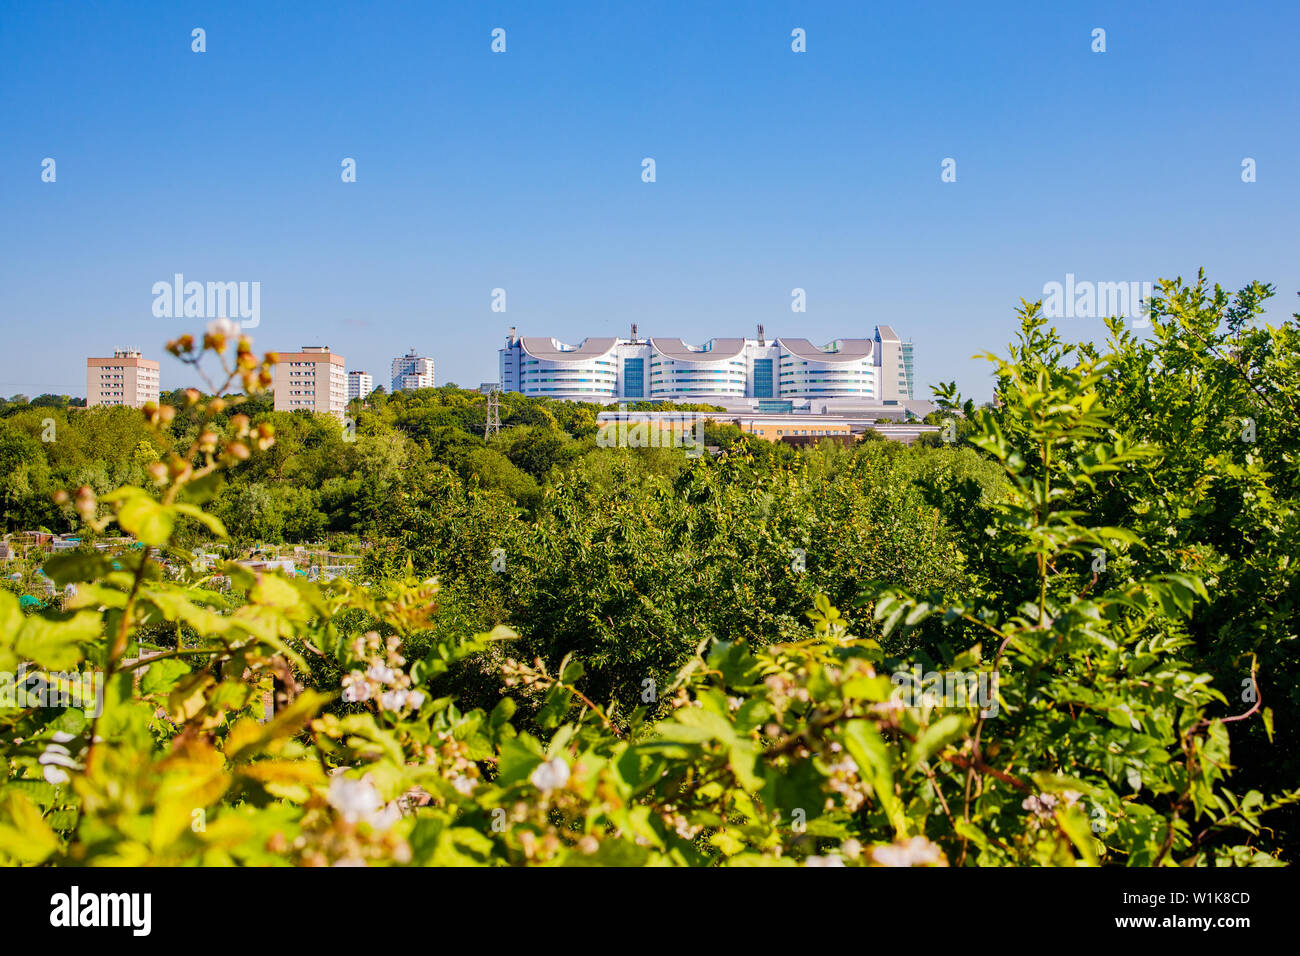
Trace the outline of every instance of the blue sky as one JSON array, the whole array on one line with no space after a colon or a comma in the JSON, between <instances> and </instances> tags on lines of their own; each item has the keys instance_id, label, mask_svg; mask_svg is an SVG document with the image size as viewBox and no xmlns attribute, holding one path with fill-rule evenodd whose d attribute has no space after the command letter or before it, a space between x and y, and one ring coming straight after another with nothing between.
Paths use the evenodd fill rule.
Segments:
<instances>
[{"instance_id":1,"label":"blue sky","mask_svg":"<svg viewBox=\"0 0 1300 956\"><path fill-rule=\"evenodd\" d=\"M85 356L132 344L163 360L163 388L192 384L161 344L203 321L153 317L151 285L181 271L189 280L261 282L260 350L327 344L384 384L392 357L413 347L436 358L438 381L471 386L496 377L496 352L508 327L576 342L588 334L679 335L691 342L755 331L827 341L890 324L914 343L920 385L955 378L968 394L988 398L987 364L969 357L1010 340L1018 298L1037 298L1050 280L1130 281L1207 272L1233 288L1255 278L1278 284L1274 322L1300 306L1300 61L1294 53L1300 6L1281 2L769 3L46 3L2 1L0 5L0 392L84 394ZM1100 319L1064 319L1067 336L1097 336ZM342 158L356 158L357 183L340 181ZM807 312L790 311L792 288L807 290ZM192 28L206 29L207 53L191 52ZM506 29L507 53L490 52L494 27ZM1256 159L1258 181L1241 182L1242 158ZM807 30L807 53L791 52L793 28ZM642 158L656 159L657 182L641 182ZM945 157L957 160L957 182L939 181ZM43 158L57 160L57 182L41 182ZM1106 29L1106 53L1091 52L1093 28ZM507 290L507 313L490 311L496 287Z\"/></svg>"}]
</instances>

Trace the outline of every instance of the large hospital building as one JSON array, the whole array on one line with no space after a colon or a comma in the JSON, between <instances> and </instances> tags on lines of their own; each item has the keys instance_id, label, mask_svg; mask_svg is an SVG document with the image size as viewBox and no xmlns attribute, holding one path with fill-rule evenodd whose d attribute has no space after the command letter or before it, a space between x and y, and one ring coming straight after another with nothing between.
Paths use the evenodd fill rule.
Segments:
<instances>
[{"instance_id":1,"label":"large hospital building","mask_svg":"<svg viewBox=\"0 0 1300 956\"><path fill-rule=\"evenodd\" d=\"M695 347L678 338L637 338L635 325L630 338L589 337L575 347L547 337L519 336L512 328L499 355L501 388L529 395L606 404L623 401L659 401L698 402L751 411L831 411L841 408L903 408L913 402L912 343L901 341L890 326L876 326L874 338L839 339L821 347L804 338L765 339L761 325L756 338L715 338Z\"/></svg>"}]
</instances>

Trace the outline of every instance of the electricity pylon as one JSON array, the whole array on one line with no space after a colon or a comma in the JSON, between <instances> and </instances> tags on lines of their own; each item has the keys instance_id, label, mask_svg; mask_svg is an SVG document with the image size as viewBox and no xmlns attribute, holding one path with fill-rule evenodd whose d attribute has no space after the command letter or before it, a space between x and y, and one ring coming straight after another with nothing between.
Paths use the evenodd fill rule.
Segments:
<instances>
[{"instance_id":1,"label":"electricity pylon","mask_svg":"<svg viewBox=\"0 0 1300 956\"><path fill-rule=\"evenodd\" d=\"M499 433L501 424L500 419L500 390L496 387L492 387L489 391L487 398L487 418L485 426L485 440Z\"/></svg>"}]
</instances>

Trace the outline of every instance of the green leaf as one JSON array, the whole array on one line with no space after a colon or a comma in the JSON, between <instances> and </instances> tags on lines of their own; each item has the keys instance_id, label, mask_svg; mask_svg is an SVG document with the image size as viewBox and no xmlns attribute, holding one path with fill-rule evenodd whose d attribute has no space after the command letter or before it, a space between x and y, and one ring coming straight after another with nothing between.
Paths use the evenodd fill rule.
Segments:
<instances>
[{"instance_id":1,"label":"green leaf","mask_svg":"<svg viewBox=\"0 0 1300 956\"><path fill-rule=\"evenodd\" d=\"M46 669L61 670L71 668L84 657L82 645L100 637L102 623L99 615L89 611L80 611L70 617L30 616L24 621L13 645L14 652Z\"/></svg>"},{"instance_id":2,"label":"green leaf","mask_svg":"<svg viewBox=\"0 0 1300 956\"><path fill-rule=\"evenodd\" d=\"M585 673L585 670L581 662L576 660L570 661L567 656L562 663L560 679L566 683L572 684L579 680Z\"/></svg>"},{"instance_id":3,"label":"green leaf","mask_svg":"<svg viewBox=\"0 0 1300 956\"><path fill-rule=\"evenodd\" d=\"M959 817L954 819L953 825L956 832L972 842L982 850L989 848L989 841L983 831L973 824Z\"/></svg>"},{"instance_id":4,"label":"green leaf","mask_svg":"<svg viewBox=\"0 0 1300 956\"><path fill-rule=\"evenodd\" d=\"M524 733L508 740L499 749L497 785L504 787L527 780L532 773L544 760L544 752L539 742L529 734Z\"/></svg>"},{"instance_id":5,"label":"green leaf","mask_svg":"<svg viewBox=\"0 0 1300 956\"><path fill-rule=\"evenodd\" d=\"M941 747L962 732L964 721L959 715L950 714L930 725L911 747L909 764L911 769L916 769Z\"/></svg>"},{"instance_id":6,"label":"green leaf","mask_svg":"<svg viewBox=\"0 0 1300 956\"><path fill-rule=\"evenodd\" d=\"M180 502L172 506L175 511L198 521L202 524L218 538L224 538L228 537L227 531L222 523L216 516L209 514L192 504Z\"/></svg>"},{"instance_id":7,"label":"green leaf","mask_svg":"<svg viewBox=\"0 0 1300 956\"><path fill-rule=\"evenodd\" d=\"M147 665L144 669L144 673L140 685L142 693L149 694L169 693L179 679L190 672L191 668L183 662L175 658L167 658Z\"/></svg>"},{"instance_id":8,"label":"green leaf","mask_svg":"<svg viewBox=\"0 0 1300 956\"><path fill-rule=\"evenodd\" d=\"M59 850L61 844L58 837L45 822L40 811L20 792L11 789L6 792L4 817L10 822L0 824L0 852L26 863L41 863Z\"/></svg>"},{"instance_id":9,"label":"green leaf","mask_svg":"<svg viewBox=\"0 0 1300 956\"><path fill-rule=\"evenodd\" d=\"M113 560L105 555L95 552L72 551L51 556L43 564L42 571L57 587L62 588L68 584L95 581L109 574L113 569Z\"/></svg>"},{"instance_id":10,"label":"green leaf","mask_svg":"<svg viewBox=\"0 0 1300 956\"><path fill-rule=\"evenodd\" d=\"M535 718L539 726L549 730L559 726L565 715L568 711L573 698L572 693L566 685L556 684L550 688L545 697L543 705L538 712Z\"/></svg>"},{"instance_id":11,"label":"green leaf","mask_svg":"<svg viewBox=\"0 0 1300 956\"><path fill-rule=\"evenodd\" d=\"M489 727L498 728L509 722L518 708L512 697L503 697L493 709L489 719Z\"/></svg>"},{"instance_id":12,"label":"green leaf","mask_svg":"<svg viewBox=\"0 0 1300 956\"><path fill-rule=\"evenodd\" d=\"M181 493L185 501L197 505L203 504L211 500L221 488L225 482L225 475L220 471L214 471L188 482L184 487Z\"/></svg>"},{"instance_id":13,"label":"green leaf","mask_svg":"<svg viewBox=\"0 0 1300 956\"><path fill-rule=\"evenodd\" d=\"M758 771L759 749L757 745L748 741L737 741L730 746L728 756L728 764L741 787L751 793L756 792L762 788L764 782Z\"/></svg>"},{"instance_id":14,"label":"green leaf","mask_svg":"<svg viewBox=\"0 0 1300 956\"><path fill-rule=\"evenodd\" d=\"M1079 852L1084 861L1090 866L1098 866L1093 836L1088 818L1075 807L1054 813L1057 823Z\"/></svg>"},{"instance_id":15,"label":"green leaf","mask_svg":"<svg viewBox=\"0 0 1300 956\"><path fill-rule=\"evenodd\" d=\"M716 712L700 707L684 707L677 710L673 715L676 722L701 731L704 735L702 739L715 739L728 744L736 739L735 729L729 721Z\"/></svg>"},{"instance_id":16,"label":"green leaf","mask_svg":"<svg viewBox=\"0 0 1300 956\"><path fill-rule=\"evenodd\" d=\"M896 835L900 837L906 836L908 831L907 820L894 789L892 760L888 747L873 724L865 720L851 720L843 728L844 745L858 766L861 778L872 785L877 801L894 828Z\"/></svg>"},{"instance_id":17,"label":"green leaf","mask_svg":"<svg viewBox=\"0 0 1300 956\"><path fill-rule=\"evenodd\" d=\"M117 520L122 529L144 544L159 547L167 546L174 528L175 512L171 509L156 502L141 490L131 489L137 493L127 496L118 509Z\"/></svg>"},{"instance_id":18,"label":"green leaf","mask_svg":"<svg viewBox=\"0 0 1300 956\"><path fill-rule=\"evenodd\" d=\"M10 649L11 643L21 629L24 618L17 597L5 590L0 590L0 671L12 672L16 669L17 659Z\"/></svg>"}]
</instances>

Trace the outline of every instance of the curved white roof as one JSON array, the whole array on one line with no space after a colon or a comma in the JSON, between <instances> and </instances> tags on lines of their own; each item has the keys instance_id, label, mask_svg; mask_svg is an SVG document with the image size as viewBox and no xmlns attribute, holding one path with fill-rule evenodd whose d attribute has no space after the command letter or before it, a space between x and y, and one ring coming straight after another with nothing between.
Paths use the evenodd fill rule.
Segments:
<instances>
[{"instance_id":1,"label":"curved white roof","mask_svg":"<svg viewBox=\"0 0 1300 956\"><path fill-rule=\"evenodd\" d=\"M777 339L778 344L793 355L804 360L826 363L844 363L863 360L873 355L874 343L873 339L842 339L837 341L839 351L829 352L823 347L814 346L808 339L782 338Z\"/></svg>"},{"instance_id":2,"label":"curved white roof","mask_svg":"<svg viewBox=\"0 0 1300 956\"><path fill-rule=\"evenodd\" d=\"M719 338L711 339L706 347L693 347L688 345L680 338L652 337L650 342L656 351L668 358L680 361L708 362L723 361L739 357L743 353L745 342L744 338Z\"/></svg>"},{"instance_id":3,"label":"curved white roof","mask_svg":"<svg viewBox=\"0 0 1300 956\"><path fill-rule=\"evenodd\" d=\"M578 347L573 347L552 338L542 337L521 337L520 341L523 351L534 358L550 361L577 362L598 358L608 353L615 345L616 339L612 337L587 337Z\"/></svg>"}]
</instances>

